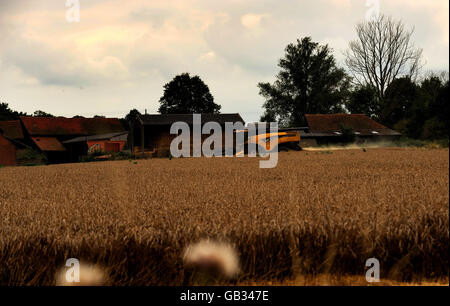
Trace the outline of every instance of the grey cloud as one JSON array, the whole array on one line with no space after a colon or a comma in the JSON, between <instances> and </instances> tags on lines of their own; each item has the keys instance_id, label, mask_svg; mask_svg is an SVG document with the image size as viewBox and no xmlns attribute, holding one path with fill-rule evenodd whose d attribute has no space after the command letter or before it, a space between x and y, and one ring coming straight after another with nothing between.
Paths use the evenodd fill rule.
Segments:
<instances>
[{"instance_id":1,"label":"grey cloud","mask_svg":"<svg viewBox=\"0 0 450 306\"><path fill-rule=\"evenodd\" d=\"M44 45L29 41L18 41L14 44L9 46L3 53L3 62L5 65L9 65L17 67L24 73L36 79L41 83L47 85L80 86L84 86L92 84L92 80L81 74L81 75L75 71L71 73L63 68L74 60L63 52L59 53Z\"/></svg>"},{"instance_id":2,"label":"grey cloud","mask_svg":"<svg viewBox=\"0 0 450 306\"><path fill-rule=\"evenodd\" d=\"M11 41L7 48L2 53L2 65L7 67L12 66L17 67L25 74L34 78L40 83L44 85L69 86L73 87L88 86L104 83L106 81L110 82L119 79L123 68L118 60L113 57L104 57L96 61L86 59L77 57L75 52L69 49L53 48L41 42L26 40L18 40L13 42Z\"/></svg>"}]
</instances>

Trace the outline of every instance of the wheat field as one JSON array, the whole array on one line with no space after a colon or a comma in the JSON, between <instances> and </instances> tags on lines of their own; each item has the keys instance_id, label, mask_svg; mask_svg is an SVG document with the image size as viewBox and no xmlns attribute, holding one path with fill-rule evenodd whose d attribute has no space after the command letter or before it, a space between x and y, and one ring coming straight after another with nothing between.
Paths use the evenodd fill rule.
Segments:
<instances>
[{"instance_id":1,"label":"wheat field","mask_svg":"<svg viewBox=\"0 0 450 306\"><path fill-rule=\"evenodd\" d=\"M378 149L280 153L277 168L259 169L259 158L190 158L103 162L26 167L6 167L0 169L0 285L54 285L58 274L66 259L72 257L107 268L108 285L195 285L195 271L184 264L183 255L188 246L204 239L224 242L236 250L239 261L239 272L232 280L217 280L222 284L244 284L281 282L320 275L364 277L365 261L374 256L381 264L381 279L405 282L449 278L449 150L382 148Z\"/></svg>"}]
</instances>

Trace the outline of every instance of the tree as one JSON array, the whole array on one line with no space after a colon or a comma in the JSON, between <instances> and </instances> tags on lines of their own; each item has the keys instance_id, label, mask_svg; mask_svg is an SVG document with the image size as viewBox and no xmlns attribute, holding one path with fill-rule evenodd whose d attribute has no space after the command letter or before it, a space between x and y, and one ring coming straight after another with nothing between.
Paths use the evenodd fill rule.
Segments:
<instances>
[{"instance_id":1,"label":"tree","mask_svg":"<svg viewBox=\"0 0 450 306\"><path fill-rule=\"evenodd\" d=\"M141 115L141 113L136 109L132 109L125 117L125 119L127 122L131 122L132 121L139 115Z\"/></svg>"},{"instance_id":2,"label":"tree","mask_svg":"<svg viewBox=\"0 0 450 306\"><path fill-rule=\"evenodd\" d=\"M428 105L428 118L425 122L422 134L422 138L429 139L449 139L449 133L450 125L448 119L450 115L449 98L450 100L449 84L448 80L439 88L433 87L432 96L434 96L434 99L430 99ZM430 88L428 83L427 85L427 89ZM422 88L425 86L422 84Z\"/></svg>"},{"instance_id":3,"label":"tree","mask_svg":"<svg viewBox=\"0 0 450 306\"><path fill-rule=\"evenodd\" d=\"M352 90L349 94L348 100L346 103L346 107L349 112L355 114L364 114L374 119L377 119L380 111L380 108L377 102L376 97L376 90L368 84L364 86L358 86Z\"/></svg>"},{"instance_id":4,"label":"tree","mask_svg":"<svg viewBox=\"0 0 450 306\"><path fill-rule=\"evenodd\" d=\"M11 109L9 107L8 103L0 103L0 121L17 120L18 120L20 116L26 116L27 114L23 112L18 112Z\"/></svg>"},{"instance_id":5,"label":"tree","mask_svg":"<svg viewBox=\"0 0 450 306\"><path fill-rule=\"evenodd\" d=\"M278 66L282 69L276 77L276 81L272 84L268 83L259 83L260 94L266 99L264 104L265 112L261 120L277 120L282 126L305 125L304 115L308 113L329 113L344 112L343 106L350 84L349 78L343 69L337 67L328 45L322 46L312 41L309 36L301 40L297 40L296 44L290 44L286 47L284 58L280 59Z\"/></svg>"},{"instance_id":6,"label":"tree","mask_svg":"<svg viewBox=\"0 0 450 306\"><path fill-rule=\"evenodd\" d=\"M119 120L122 124L122 125L126 130L130 130L130 125L132 121L134 121L137 116L142 114L136 109L132 109L124 118L119 119Z\"/></svg>"},{"instance_id":7,"label":"tree","mask_svg":"<svg viewBox=\"0 0 450 306\"><path fill-rule=\"evenodd\" d=\"M412 110L415 103L418 98L419 88L409 77L403 77L393 81L386 90L385 94L385 98L380 117L380 122L403 133L406 132L408 121L412 116L413 114Z\"/></svg>"},{"instance_id":8,"label":"tree","mask_svg":"<svg viewBox=\"0 0 450 306\"><path fill-rule=\"evenodd\" d=\"M347 67L351 72L357 84L364 86L368 84L376 89L377 97L381 105L385 95L385 91L395 79L405 76L415 80L421 67L422 49L416 49L411 41L415 29L407 30L401 21L396 21L389 17L381 15L376 19L358 24L356 28L358 39L350 42L349 47L345 54Z\"/></svg>"},{"instance_id":9,"label":"tree","mask_svg":"<svg viewBox=\"0 0 450 306\"><path fill-rule=\"evenodd\" d=\"M199 76L190 77L189 73L182 73L181 75L177 75L172 81L164 85L164 95L159 99L160 104L159 111L161 114L188 113L219 113L221 106L214 103L214 99L207 85L201 80Z\"/></svg>"},{"instance_id":10,"label":"tree","mask_svg":"<svg viewBox=\"0 0 450 306\"><path fill-rule=\"evenodd\" d=\"M444 79L435 74L430 74L428 77L424 78L420 84L416 84L409 77L405 77L394 80L387 89L385 93L385 98L380 117L382 123L399 131L406 137L417 139L448 139L449 124L448 120L449 112L449 103L448 80L444 84Z\"/></svg>"},{"instance_id":11,"label":"tree","mask_svg":"<svg viewBox=\"0 0 450 306\"><path fill-rule=\"evenodd\" d=\"M52 114L44 112L45 111L40 110L36 110L33 114L34 117L55 117Z\"/></svg>"},{"instance_id":12,"label":"tree","mask_svg":"<svg viewBox=\"0 0 450 306\"><path fill-rule=\"evenodd\" d=\"M341 124L339 125L341 134L340 138L340 142L345 143L354 143L356 138L356 136L352 127L346 126Z\"/></svg>"}]
</instances>

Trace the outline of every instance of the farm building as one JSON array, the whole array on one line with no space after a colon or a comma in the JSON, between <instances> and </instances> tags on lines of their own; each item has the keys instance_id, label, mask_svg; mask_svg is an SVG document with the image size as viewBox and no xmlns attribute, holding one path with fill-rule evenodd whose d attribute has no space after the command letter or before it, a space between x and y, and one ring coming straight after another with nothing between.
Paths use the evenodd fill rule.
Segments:
<instances>
[{"instance_id":1,"label":"farm building","mask_svg":"<svg viewBox=\"0 0 450 306\"><path fill-rule=\"evenodd\" d=\"M19 120L15 120L11 121L0 121L0 128L3 132L3 135L7 138L14 140L18 140L24 139L24 136L21 124Z\"/></svg>"},{"instance_id":2,"label":"farm building","mask_svg":"<svg viewBox=\"0 0 450 306\"><path fill-rule=\"evenodd\" d=\"M0 165L17 165L16 154L17 150L24 148L23 140L24 136L22 128L20 121L16 120L17 121L0 121Z\"/></svg>"},{"instance_id":3,"label":"farm building","mask_svg":"<svg viewBox=\"0 0 450 306\"><path fill-rule=\"evenodd\" d=\"M80 156L95 152L119 152L123 150L127 141L128 136L128 132L120 132L104 134L88 136L82 136L78 137L62 142L69 152L69 159L74 160Z\"/></svg>"},{"instance_id":4,"label":"farm building","mask_svg":"<svg viewBox=\"0 0 450 306\"><path fill-rule=\"evenodd\" d=\"M116 118L75 118L53 117L20 117L21 121L23 125L25 137L29 139L34 147L45 153L50 162L57 162L78 161L79 157L87 154L89 148L89 144L102 144L106 147L108 140L126 132L119 120ZM81 142L83 145L79 146L69 145L67 147L62 143L72 139L71 145ZM99 138L92 138L88 139L82 137L90 137L97 135L104 135ZM117 145L112 144L107 147L116 149ZM121 140L119 142L119 148L123 148Z\"/></svg>"},{"instance_id":5,"label":"farm building","mask_svg":"<svg viewBox=\"0 0 450 306\"><path fill-rule=\"evenodd\" d=\"M16 148L14 144L10 142L7 138L3 136L3 133L1 129L0 132L0 166L7 166L16 165Z\"/></svg>"},{"instance_id":6,"label":"farm building","mask_svg":"<svg viewBox=\"0 0 450 306\"><path fill-rule=\"evenodd\" d=\"M155 154L158 156L164 156L169 154L171 141L178 135L170 134L170 128L173 123L181 121L187 123L191 128L192 133L193 118L193 114L147 114L145 115L138 115L136 119L130 123L131 130L130 133L130 146L135 153L147 152L150 154ZM238 123L236 122L245 123L239 114L235 113L233 114L201 114L202 124L209 122L216 122L221 125L223 135L222 139L224 139L225 127L225 122ZM202 137L202 141L211 135L205 134Z\"/></svg>"},{"instance_id":7,"label":"farm building","mask_svg":"<svg viewBox=\"0 0 450 306\"><path fill-rule=\"evenodd\" d=\"M342 142L344 130L352 132L355 138L355 142L359 143L383 141L391 141L399 138L401 134L371 119L367 116L362 114L305 114L308 129L304 131L300 131L301 141L301 146L311 146L338 143Z\"/></svg>"}]
</instances>

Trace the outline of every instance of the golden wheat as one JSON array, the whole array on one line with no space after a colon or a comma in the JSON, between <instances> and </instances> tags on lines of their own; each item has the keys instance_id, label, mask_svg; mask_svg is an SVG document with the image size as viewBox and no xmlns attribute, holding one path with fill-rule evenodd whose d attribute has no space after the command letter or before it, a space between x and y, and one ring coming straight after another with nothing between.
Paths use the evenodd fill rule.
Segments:
<instances>
[{"instance_id":1,"label":"golden wheat","mask_svg":"<svg viewBox=\"0 0 450 306\"><path fill-rule=\"evenodd\" d=\"M329 274L336 275L364 275L366 258L375 257L381 262L381 278L404 280L448 277L449 269L449 151L416 149L368 149L325 152L280 152L278 167L271 169L259 169L259 158L199 158L159 159L55 165L34 167L8 167L0 169L0 285L55 285L55 276L67 258L73 257L108 268L108 278L113 285L176 285L192 283L192 271L186 269L183 254L189 245L205 239L230 242L239 254L240 272L233 282L294 279L300 276Z\"/></svg>"}]
</instances>

